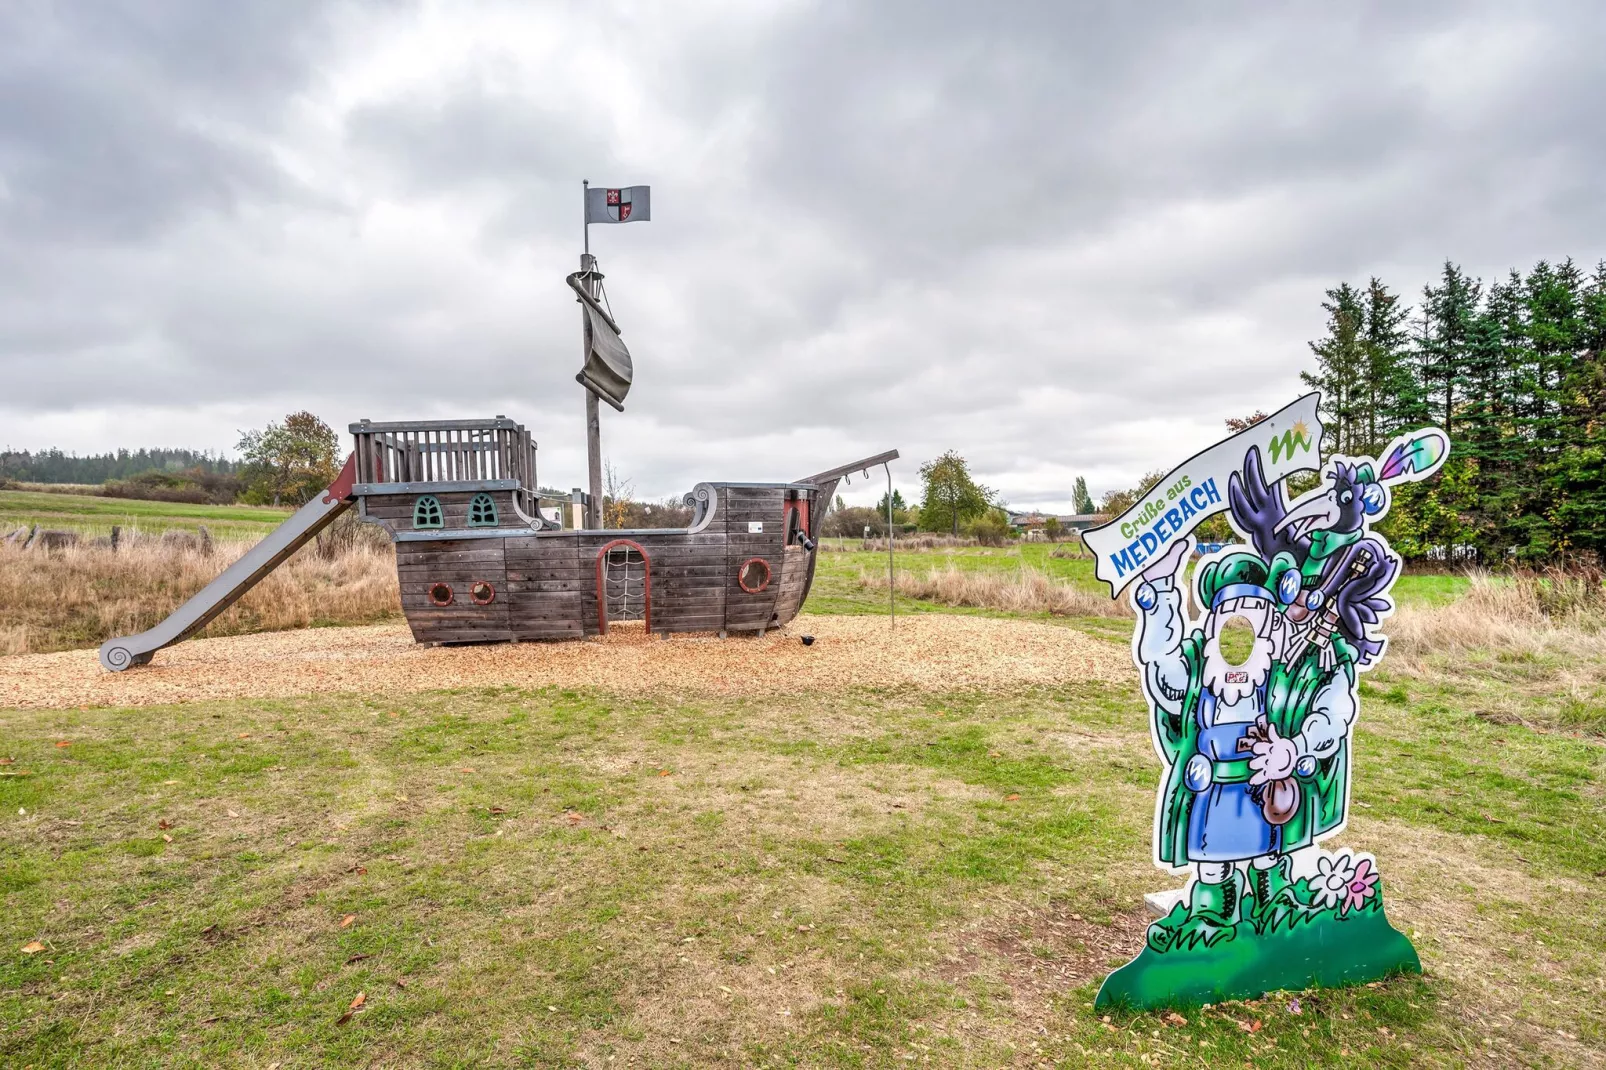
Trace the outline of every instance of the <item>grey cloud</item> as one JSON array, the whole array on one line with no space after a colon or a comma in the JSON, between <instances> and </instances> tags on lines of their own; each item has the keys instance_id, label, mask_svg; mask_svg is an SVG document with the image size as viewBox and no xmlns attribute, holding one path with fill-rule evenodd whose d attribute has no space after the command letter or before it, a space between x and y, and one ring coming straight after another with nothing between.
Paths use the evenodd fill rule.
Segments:
<instances>
[{"instance_id":1,"label":"grey cloud","mask_svg":"<svg viewBox=\"0 0 1606 1070\"><path fill-rule=\"evenodd\" d=\"M316 4L265 0L214 5L126 0L120 3L72 4L18 3L0 12L0 174L6 183L0 200L0 231L13 239L53 243L142 242L198 211L229 211L242 203L296 196L298 191L259 141L285 103L314 73L306 47L320 24Z\"/></svg>"},{"instance_id":2,"label":"grey cloud","mask_svg":"<svg viewBox=\"0 0 1606 1070\"><path fill-rule=\"evenodd\" d=\"M607 416L607 450L654 497L710 476L782 475L892 444L914 462L953 446L1019 505L1062 501L1076 471L1101 490L1181 458L1219 434L1221 417L1282 404L1294 393L1324 286L1378 272L1409 299L1446 255L1487 276L1544 255L1600 256L1606 216L1594 186L1606 148L1592 116L1606 77L1591 53L1606 19L1597 5L1116 5L833 2L712 12L601 5L540 11L529 28L608 59L592 86L526 63L517 31L439 56L336 107L332 89L385 33L415 25L410 8L302 3L121 4L0 7L0 422L108 405L130 414L125 441L67 443L84 448L143 442L140 411L247 404L263 418L308 405L332 421L505 411L535 428L551 483L579 478L578 316L561 283L578 253L578 178L654 184L654 222L592 231L639 373L627 414ZM439 13L456 31L521 7L463 3ZM306 124L307 102L333 115L333 132Z\"/></svg>"}]
</instances>

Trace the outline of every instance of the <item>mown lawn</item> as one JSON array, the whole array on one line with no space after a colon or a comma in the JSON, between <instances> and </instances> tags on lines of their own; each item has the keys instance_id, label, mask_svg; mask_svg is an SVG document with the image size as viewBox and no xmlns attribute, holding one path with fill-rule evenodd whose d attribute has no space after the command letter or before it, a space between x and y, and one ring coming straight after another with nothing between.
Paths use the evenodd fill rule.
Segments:
<instances>
[{"instance_id":1,"label":"mown lawn","mask_svg":"<svg viewBox=\"0 0 1606 1070\"><path fill-rule=\"evenodd\" d=\"M44 492L0 490L0 535L8 534L20 526L38 525L45 528L73 530L92 536L108 535L113 524L149 535L169 530L195 531L204 523L215 539L256 539L262 537L288 517L292 510L240 505L202 505Z\"/></svg>"},{"instance_id":2,"label":"mown lawn","mask_svg":"<svg viewBox=\"0 0 1606 1070\"><path fill-rule=\"evenodd\" d=\"M620 700L601 693L488 689L407 696L325 696L128 710L0 711L0 868L0 1066L511 1066L618 1065L1579 1066L1606 1058L1606 762L1599 741L1490 722L1398 679L1368 688L1348 844L1378 853L1394 921L1417 940L1428 974L1367 987L1185 1011L1181 1018L1092 1014L1097 979L1141 940L1140 894L1168 883L1149 864L1149 823L1157 771L1137 690L1086 686L1005 696L868 691L767 700Z\"/></svg>"}]
</instances>

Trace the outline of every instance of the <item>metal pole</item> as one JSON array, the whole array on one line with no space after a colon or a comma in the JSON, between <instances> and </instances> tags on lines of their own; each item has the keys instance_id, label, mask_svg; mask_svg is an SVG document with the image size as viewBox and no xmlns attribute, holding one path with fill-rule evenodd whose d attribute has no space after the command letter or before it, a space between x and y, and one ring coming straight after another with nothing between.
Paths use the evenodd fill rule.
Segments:
<instances>
[{"instance_id":1,"label":"metal pole","mask_svg":"<svg viewBox=\"0 0 1606 1070\"><path fill-rule=\"evenodd\" d=\"M589 257L589 221L588 180L582 180L583 193L582 204L582 209L584 240L584 251Z\"/></svg>"},{"instance_id":2,"label":"metal pole","mask_svg":"<svg viewBox=\"0 0 1606 1070\"><path fill-rule=\"evenodd\" d=\"M887 522L887 544L889 559L889 627L895 628L895 568L893 538L892 483L889 464L884 462L883 466L887 476L887 495L886 500Z\"/></svg>"}]
</instances>

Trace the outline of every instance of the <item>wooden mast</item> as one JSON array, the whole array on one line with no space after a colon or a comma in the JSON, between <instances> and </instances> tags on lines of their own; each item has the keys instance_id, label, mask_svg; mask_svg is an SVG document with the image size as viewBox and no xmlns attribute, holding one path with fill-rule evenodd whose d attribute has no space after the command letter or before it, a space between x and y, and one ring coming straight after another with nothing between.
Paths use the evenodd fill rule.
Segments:
<instances>
[{"instance_id":1,"label":"wooden mast","mask_svg":"<svg viewBox=\"0 0 1606 1070\"><path fill-rule=\"evenodd\" d=\"M592 389L585 389L588 475L590 501L586 510L586 527L590 529L602 529L602 459L600 443L600 416L598 399ZM600 286L595 259L589 252L589 233L588 180L583 180L582 209L584 237L584 247L580 263L582 284L593 299L598 298ZM589 358L588 335L586 328L586 310L582 305L582 367Z\"/></svg>"}]
</instances>

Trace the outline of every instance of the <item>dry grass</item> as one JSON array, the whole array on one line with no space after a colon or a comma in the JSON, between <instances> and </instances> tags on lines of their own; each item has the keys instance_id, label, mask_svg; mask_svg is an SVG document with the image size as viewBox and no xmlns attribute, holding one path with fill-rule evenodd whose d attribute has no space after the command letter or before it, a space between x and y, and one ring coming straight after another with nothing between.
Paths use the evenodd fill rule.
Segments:
<instances>
[{"instance_id":1,"label":"dry grass","mask_svg":"<svg viewBox=\"0 0 1606 1070\"><path fill-rule=\"evenodd\" d=\"M116 553L106 547L86 545L48 552L0 545L0 655L47 652L96 645L110 637L138 632L153 626L209 582L250 547L248 542L219 542L211 554L132 533ZM302 550L211 623L204 634L214 636L332 624L372 623L396 616L400 612L393 553L388 544L338 533L335 538Z\"/></svg>"},{"instance_id":2,"label":"dry grass","mask_svg":"<svg viewBox=\"0 0 1606 1070\"><path fill-rule=\"evenodd\" d=\"M1606 594L1602 593L1599 577L1585 572L1571 573L1555 572L1509 576L1471 573L1467 593L1450 603L1432 607L1408 607L1397 614L1387 625L1393 653L1415 658L1431 654L1461 654L1477 650L1529 656L1598 656L1606 629Z\"/></svg>"},{"instance_id":3,"label":"dry grass","mask_svg":"<svg viewBox=\"0 0 1606 1070\"><path fill-rule=\"evenodd\" d=\"M1063 583L1038 569L1026 567L1010 572L959 569L951 565L943 569L932 569L922 574L900 571L897 575L897 592L907 597L949 606L990 609L1014 613L1071 616L1125 617L1131 614L1125 600L1113 601L1102 593ZM885 589L888 581L884 575L863 572L859 580L861 587Z\"/></svg>"}]
</instances>

